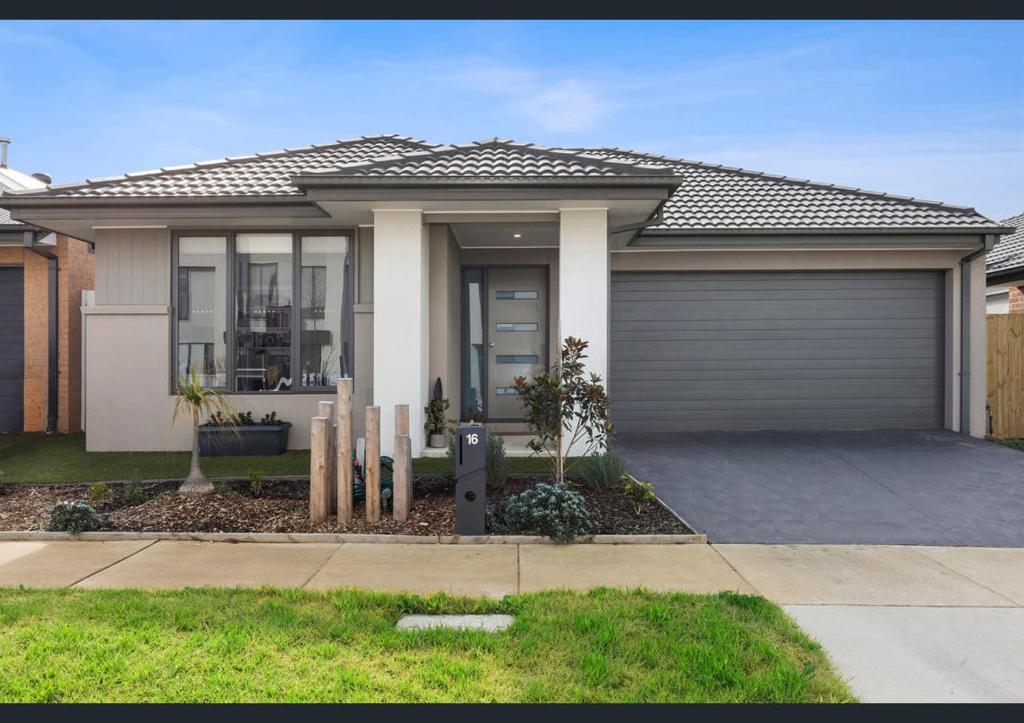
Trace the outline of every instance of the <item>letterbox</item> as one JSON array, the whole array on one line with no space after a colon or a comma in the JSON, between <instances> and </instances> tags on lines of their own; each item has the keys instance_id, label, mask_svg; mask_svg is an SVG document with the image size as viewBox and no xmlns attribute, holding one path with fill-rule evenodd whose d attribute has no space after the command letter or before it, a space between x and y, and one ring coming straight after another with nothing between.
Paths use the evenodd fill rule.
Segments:
<instances>
[{"instance_id":1,"label":"letterbox","mask_svg":"<svg viewBox=\"0 0 1024 723\"><path fill-rule=\"evenodd\" d=\"M456 507L456 527L458 535L485 535L486 491L486 427L476 424L466 424L458 426L455 444Z\"/></svg>"}]
</instances>

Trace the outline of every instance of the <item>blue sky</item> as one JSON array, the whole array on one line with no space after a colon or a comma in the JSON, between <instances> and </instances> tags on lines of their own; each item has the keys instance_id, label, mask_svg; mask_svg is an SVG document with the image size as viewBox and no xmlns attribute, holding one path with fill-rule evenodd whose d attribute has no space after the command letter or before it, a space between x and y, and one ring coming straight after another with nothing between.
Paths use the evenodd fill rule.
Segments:
<instances>
[{"instance_id":1,"label":"blue sky","mask_svg":"<svg viewBox=\"0 0 1024 723\"><path fill-rule=\"evenodd\" d=\"M998 219L1024 210L1024 22L781 22L445 22L5 22L0 23L0 134L12 137L11 166L26 172L44 170L61 182L391 131L445 143L461 143L495 135L547 145L614 145L973 206Z\"/></svg>"}]
</instances>

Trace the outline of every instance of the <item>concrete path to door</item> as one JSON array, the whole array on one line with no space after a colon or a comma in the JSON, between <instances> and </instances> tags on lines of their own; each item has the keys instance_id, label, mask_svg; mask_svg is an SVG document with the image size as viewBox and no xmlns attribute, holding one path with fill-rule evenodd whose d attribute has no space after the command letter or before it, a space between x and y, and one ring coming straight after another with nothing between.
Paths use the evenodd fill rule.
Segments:
<instances>
[{"instance_id":1,"label":"concrete path to door","mask_svg":"<svg viewBox=\"0 0 1024 723\"><path fill-rule=\"evenodd\" d=\"M763 432L618 435L615 442L631 474L654 483L657 495L713 543L777 543L1008 546L1024 546L1024 453L994 443L947 432L897 431L857 432Z\"/></svg>"},{"instance_id":2,"label":"concrete path to door","mask_svg":"<svg viewBox=\"0 0 1024 723\"><path fill-rule=\"evenodd\" d=\"M191 586L281 586L323 590L348 587L427 594L435 592L496 597L551 588L642 587L661 591L758 593L782 605L825 648L837 670L848 679L854 692L864 701L1020 701L1024 687L1024 549L903 546L827 545L582 544L578 545L477 544L249 543L174 541L61 542L24 540L0 542L0 586L167 589Z\"/></svg>"}]
</instances>

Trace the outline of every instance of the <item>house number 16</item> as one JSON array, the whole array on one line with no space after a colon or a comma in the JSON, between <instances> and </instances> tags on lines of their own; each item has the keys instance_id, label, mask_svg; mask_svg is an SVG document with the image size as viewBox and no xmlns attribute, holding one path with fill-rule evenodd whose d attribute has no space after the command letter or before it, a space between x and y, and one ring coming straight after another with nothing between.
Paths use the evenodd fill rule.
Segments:
<instances>
[{"instance_id":1,"label":"house number 16","mask_svg":"<svg viewBox=\"0 0 1024 723\"><path fill-rule=\"evenodd\" d=\"M473 445L477 445L479 441L479 435L475 433L467 434L467 440L468 444Z\"/></svg>"}]
</instances>

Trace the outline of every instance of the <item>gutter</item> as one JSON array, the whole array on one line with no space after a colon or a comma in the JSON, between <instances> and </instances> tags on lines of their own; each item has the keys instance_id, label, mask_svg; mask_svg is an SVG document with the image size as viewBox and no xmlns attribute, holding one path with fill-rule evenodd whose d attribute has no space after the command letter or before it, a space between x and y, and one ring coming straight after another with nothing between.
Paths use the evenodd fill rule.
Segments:
<instances>
[{"instance_id":1,"label":"gutter","mask_svg":"<svg viewBox=\"0 0 1024 723\"><path fill-rule=\"evenodd\" d=\"M985 234L981 246L962 257L959 261L961 289L960 294L961 305L960 384L960 433L968 436L970 429L970 418L971 342L971 276L969 267L972 262L988 253L995 246L996 234Z\"/></svg>"}]
</instances>

